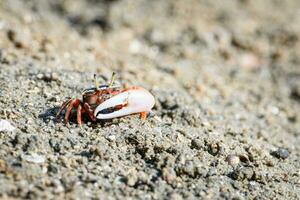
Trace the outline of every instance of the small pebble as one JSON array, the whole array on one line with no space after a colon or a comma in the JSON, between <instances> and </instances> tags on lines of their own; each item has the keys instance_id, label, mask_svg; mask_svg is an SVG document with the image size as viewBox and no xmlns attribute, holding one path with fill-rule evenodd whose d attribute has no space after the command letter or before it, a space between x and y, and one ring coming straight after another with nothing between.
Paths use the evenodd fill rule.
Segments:
<instances>
[{"instance_id":1,"label":"small pebble","mask_svg":"<svg viewBox=\"0 0 300 200\"><path fill-rule=\"evenodd\" d=\"M245 69L249 70L253 70L258 68L260 64L260 62L258 58L255 54L249 53L247 53L243 55L240 58L240 65Z\"/></svg>"},{"instance_id":2,"label":"small pebble","mask_svg":"<svg viewBox=\"0 0 300 200\"><path fill-rule=\"evenodd\" d=\"M162 172L162 176L165 181L170 184L176 179L176 174L174 170L172 169L174 168L163 168Z\"/></svg>"},{"instance_id":3,"label":"small pebble","mask_svg":"<svg viewBox=\"0 0 300 200\"><path fill-rule=\"evenodd\" d=\"M226 157L226 161L227 161L229 165L233 166L237 166L240 162L240 158L238 156L234 155L230 155Z\"/></svg>"},{"instance_id":4,"label":"small pebble","mask_svg":"<svg viewBox=\"0 0 300 200\"><path fill-rule=\"evenodd\" d=\"M45 162L45 157L43 155L39 155L35 153L34 153L30 155L23 155L22 158L28 162L37 163L41 163Z\"/></svg>"},{"instance_id":5,"label":"small pebble","mask_svg":"<svg viewBox=\"0 0 300 200\"><path fill-rule=\"evenodd\" d=\"M57 73L53 72L54 73L40 73L36 75L36 78L40 80L42 80L48 82L55 81L59 81L59 77Z\"/></svg>"},{"instance_id":6,"label":"small pebble","mask_svg":"<svg viewBox=\"0 0 300 200\"><path fill-rule=\"evenodd\" d=\"M59 75L57 73L53 72L52 74L51 72L51 78L54 82L55 81L59 80Z\"/></svg>"},{"instance_id":7,"label":"small pebble","mask_svg":"<svg viewBox=\"0 0 300 200\"><path fill-rule=\"evenodd\" d=\"M141 51L143 47L142 43L138 40L133 40L130 45L129 47L129 51L133 54L138 54L140 51L141 53Z\"/></svg>"},{"instance_id":8,"label":"small pebble","mask_svg":"<svg viewBox=\"0 0 300 200\"><path fill-rule=\"evenodd\" d=\"M285 159L289 157L289 151L287 149L283 148L279 148L275 151L271 152L271 155L277 158L281 159Z\"/></svg>"},{"instance_id":9,"label":"small pebble","mask_svg":"<svg viewBox=\"0 0 300 200\"><path fill-rule=\"evenodd\" d=\"M173 200L182 200L183 199L181 195L177 193L173 193L170 195L170 199Z\"/></svg>"},{"instance_id":10,"label":"small pebble","mask_svg":"<svg viewBox=\"0 0 300 200\"><path fill-rule=\"evenodd\" d=\"M5 120L0 120L0 131L11 131L15 130L15 127L12 126L9 121Z\"/></svg>"},{"instance_id":11,"label":"small pebble","mask_svg":"<svg viewBox=\"0 0 300 200\"><path fill-rule=\"evenodd\" d=\"M198 150L202 148L203 146L203 142L199 139L193 139L191 142L191 147L197 149Z\"/></svg>"},{"instance_id":12,"label":"small pebble","mask_svg":"<svg viewBox=\"0 0 300 200\"><path fill-rule=\"evenodd\" d=\"M4 160L0 159L0 172L4 172L6 169L6 164Z\"/></svg>"},{"instance_id":13,"label":"small pebble","mask_svg":"<svg viewBox=\"0 0 300 200\"><path fill-rule=\"evenodd\" d=\"M243 180L248 179L246 180L251 180L251 177L252 179L254 173L252 168L250 167L243 167L236 169L232 172L231 177L235 180Z\"/></svg>"},{"instance_id":14,"label":"small pebble","mask_svg":"<svg viewBox=\"0 0 300 200\"><path fill-rule=\"evenodd\" d=\"M208 151L211 155L216 156L220 151L220 147L218 143L212 143L208 145Z\"/></svg>"},{"instance_id":15,"label":"small pebble","mask_svg":"<svg viewBox=\"0 0 300 200\"><path fill-rule=\"evenodd\" d=\"M127 179L126 183L127 181L127 185L132 186L133 186L137 183L138 179L137 175L135 171L134 171L130 173L129 173L126 178Z\"/></svg>"},{"instance_id":16,"label":"small pebble","mask_svg":"<svg viewBox=\"0 0 300 200\"><path fill-rule=\"evenodd\" d=\"M38 79L43 79L44 75L40 73L36 75Z\"/></svg>"},{"instance_id":17,"label":"small pebble","mask_svg":"<svg viewBox=\"0 0 300 200\"><path fill-rule=\"evenodd\" d=\"M298 101L300 100L300 82L297 82L292 85L291 86L290 97L295 100Z\"/></svg>"},{"instance_id":18,"label":"small pebble","mask_svg":"<svg viewBox=\"0 0 300 200\"><path fill-rule=\"evenodd\" d=\"M116 135L109 135L108 137L107 135L107 140L111 142L115 141L116 139Z\"/></svg>"}]
</instances>

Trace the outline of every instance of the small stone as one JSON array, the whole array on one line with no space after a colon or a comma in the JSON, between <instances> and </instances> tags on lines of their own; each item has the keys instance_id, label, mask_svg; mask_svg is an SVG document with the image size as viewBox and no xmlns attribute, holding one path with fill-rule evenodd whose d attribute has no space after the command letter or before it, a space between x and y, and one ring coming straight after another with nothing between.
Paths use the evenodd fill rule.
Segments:
<instances>
[{"instance_id":1,"label":"small stone","mask_svg":"<svg viewBox=\"0 0 300 200\"><path fill-rule=\"evenodd\" d=\"M232 172L231 177L235 180L245 180L243 179L251 180L251 177L252 179L254 173L252 168L250 167L241 167L236 169Z\"/></svg>"},{"instance_id":2,"label":"small stone","mask_svg":"<svg viewBox=\"0 0 300 200\"><path fill-rule=\"evenodd\" d=\"M181 195L177 193L172 193L170 196L170 200L182 200L183 199Z\"/></svg>"},{"instance_id":3,"label":"small stone","mask_svg":"<svg viewBox=\"0 0 300 200\"><path fill-rule=\"evenodd\" d=\"M116 139L116 135L109 135L108 137L107 135L107 140L110 142L114 142Z\"/></svg>"},{"instance_id":4,"label":"small stone","mask_svg":"<svg viewBox=\"0 0 300 200\"><path fill-rule=\"evenodd\" d=\"M130 45L129 47L129 51L133 54L137 54L141 52L141 50L143 47L142 43L138 40L133 40Z\"/></svg>"},{"instance_id":5,"label":"small stone","mask_svg":"<svg viewBox=\"0 0 300 200\"><path fill-rule=\"evenodd\" d=\"M206 175L206 177L215 176L216 176L218 172L217 171L215 168L211 168L211 170L210 168Z\"/></svg>"},{"instance_id":6,"label":"small stone","mask_svg":"<svg viewBox=\"0 0 300 200\"><path fill-rule=\"evenodd\" d=\"M126 179L127 185L132 186L134 186L138 180L138 178L136 172L137 171L133 171L127 175Z\"/></svg>"},{"instance_id":7,"label":"small stone","mask_svg":"<svg viewBox=\"0 0 300 200\"><path fill-rule=\"evenodd\" d=\"M25 135L21 134L16 134L15 138L14 139L15 143L21 145L25 145L27 142L27 138L29 138Z\"/></svg>"},{"instance_id":8,"label":"small stone","mask_svg":"<svg viewBox=\"0 0 300 200\"><path fill-rule=\"evenodd\" d=\"M218 143L212 143L208 145L208 151L211 155L216 156L219 152L220 151L220 147Z\"/></svg>"},{"instance_id":9,"label":"small stone","mask_svg":"<svg viewBox=\"0 0 300 200\"><path fill-rule=\"evenodd\" d=\"M291 94L290 95L292 99L299 101L300 99L300 83L296 83L298 84L293 85L291 89Z\"/></svg>"},{"instance_id":10,"label":"small stone","mask_svg":"<svg viewBox=\"0 0 300 200\"><path fill-rule=\"evenodd\" d=\"M0 172L4 172L6 169L6 164L4 160L0 159Z\"/></svg>"},{"instance_id":11,"label":"small stone","mask_svg":"<svg viewBox=\"0 0 300 200\"><path fill-rule=\"evenodd\" d=\"M23 155L22 158L28 162L37 163L37 164L42 163L46 162L45 161L45 157L43 155L39 155L35 153L34 153L30 155Z\"/></svg>"},{"instance_id":12,"label":"small stone","mask_svg":"<svg viewBox=\"0 0 300 200\"><path fill-rule=\"evenodd\" d=\"M57 81L59 81L59 77L57 73L53 72L53 73L48 72L50 73L40 73L36 75L36 77L38 80L42 80L46 82Z\"/></svg>"},{"instance_id":13,"label":"small stone","mask_svg":"<svg viewBox=\"0 0 300 200\"><path fill-rule=\"evenodd\" d=\"M271 160L269 159L265 161L265 164L270 167L274 167L274 162Z\"/></svg>"},{"instance_id":14,"label":"small stone","mask_svg":"<svg viewBox=\"0 0 300 200\"><path fill-rule=\"evenodd\" d=\"M267 172L263 171L257 171L254 173L254 177L253 175L252 180L258 183L262 183L263 184L267 183L268 179Z\"/></svg>"},{"instance_id":15,"label":"small stone","mask_svg":"<svg viewBox=\"0 0 300 200\"><path fill-rule=\"evenodd\" d=\"M149 178L148 174L142 171L139 171L138 174L138 178L139 176L138 180L144 183L147 183Z\"/></svg>"},{"instance_id":16,"label":"small stone","mask_svg":"<svg viewBox=\"0 0 300 200\"><path fill-rule=\"evenodd\" d=\"M260 64L260 62L258 58L255 54L249 53L247 53L243 55L240 58L240 65L244 68L248 70L253 70L258 68Z\"/></svg>"},{"instance_id":17,"label":"small stone","mask_svg":"<svg viewBox=\"0 0 300 200\"><path fill-rule=\"evenodd\" d=\"M227 161L229 165L233 166L237 166L240 162L240 158L238 156L234 155L230 155L226 157L226 161Z\"/></svg>"},{"instance_id":18,"label":"small stone","mask_svg":"<svg viewBox=\"0 0 300 200\"><path fill-rule=\"evenodd\" d=\"M57 73L53 72L52 74L51 72L51 78L54 82L55 81L59 80L59 75Z\"/></svg>"},{"instance_id":19,"label":"small stone","mask_svg":"<svg viewBox=\"0 0 300 200\"><path fill-rule=\"evenodd\" d=\"M240 155L239 156L238 155L240 162L245 163L249 163L250 161L247 155Z\"/></svg>"},{"instance_id":20,"label":"small stone","mask_svg":"<svg viewBox=\"0 0 300 200\"><path fill-rule=\"evenodd\" d=\"M20 48L29 47L30 45L30 41L32 40L30 31L28 30L30 29L17 29L15 30L8 30L7 32L7 36L10 41L14 44L16 48Z\"/></svg>"},{"instance_id":21,"label":"small stone","mask_svg":"<svg viewBox=\"0 0 300 200\"><path fill-rule=\"evenodd\" d=\"M40 80L44 78L44 75L40 73L36 75L39 80L40 78Z\"/></svg>"},{"instance_id":22,"label":"small stone","mask_svg":"<svg viewBox=\"0 0 300 200\"><path fill-rule=\"evenodd\" d=\"M9 40L13 42L14 40L15 42L16 36L16 32L12 30L8 30L7 32L7 36Z\"/></svg>"},{"instance_id":23,"label":"small stone","mask_svg":"<svg viewBox=\"0 0 300 200\"><path fill-rule=\"evenodd\" d=\"M202 148L203 146L203 142L199 139L193 139L191 142L191 147L197 149L198 150Z\"/></svg>"},{"instance_id":24,"label":"small stone","mask_svg":"<svg viewBox=\"0 0 300 200\"><path fill-rule=\"evenodd\" d=\"M11 131L15 130L15 127L12 126L9 121L5 120L0 120L0 131Z\"/></svg>"},{"instance_id":25,"label":"small stone","mask_svg":"<svg viewBox=\"0 0 300 200\"><path fill-rule=\"evenodd\" d=\"M270 106L270 110L272 114L277 115L279 114L279 108L275 106Z\"/></svg>"},{"instance_id":26,"label":"small stone","mask_svg":"<svg viewBox=\"0 0 300 200\"><path fill-rule=\"evenodd\" d=\"M250 181L248 185L248 189L251 191L255 190L256 188L256 182L254 181Z\"/></svg>"},{"instance_id":27,"label":"small stone","mask_svg":"<svg viewBox=\"0 0 300 200\"><path fill-rule=\"evenodd\" d=\"M127 176L127 184L130 186L134 186L136 182L136 178L134 177L129 176L128 178Z\"/></svg>"},{"instance_id":28,"label":"small stone","mask_svg":"<svg viewBox=\"0 0 300 200\"><path fill-rule=\"evenodd\" d=\"M165 181L170 184L176 179L176 174L174 170L172 169L174 168L163 168L162 172L162 176Z\"/></svg>"},{"instance_id":29,"label":"small stone","mask_svg":"<svg viewBox=\"0 0 300 200\"><path fill-rule=\"evenodd\" d=\"M104 157L103 153L101 149L95 146L94 146L90 148L90 153L100 158L103 158Z\"/></svg>"},{"instance_id":30,"label":"small stone","mask_svg":"<svg viewBox=\"0 0 300 200\"><path fill-rule=\"evenodd\" d=\"M151 31L149 35L149 40L152 42L150 43L159 44L163 44L166 40L166 36L162 31L155 29Z\"/></svg>"},{"instance_id":31,"label":"small stone","mask_svg":"<svg viewBox=\"0 0 300 200\"><path fill-rule=\"evenodd\" d=\"M279 159L285 159L289 157L289 151L286 149L284 148L280 148L275 151L271 152L271 155Z\"/></svg>"}]
</instances>

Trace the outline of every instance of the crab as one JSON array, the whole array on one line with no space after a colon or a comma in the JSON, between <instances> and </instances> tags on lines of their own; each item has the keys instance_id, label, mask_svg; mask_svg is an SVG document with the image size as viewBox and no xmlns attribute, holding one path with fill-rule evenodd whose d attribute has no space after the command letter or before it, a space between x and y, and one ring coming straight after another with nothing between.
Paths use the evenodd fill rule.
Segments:
<instances>
[{"instance_id":1,"label":"crab","mask_svg":"<svg viewBox=\"0 0 300 200\"><path fill-rule=\"evenodd\" d=\"M82 123L82 115L86 113L91 121L95 122L98 119L102 120L116 118L139 113L142 120L146 119L147 115L151 110L155 104L155 100L152 94L147 90L141 87L137 86L122 89L118 86L114 85L115 73L113 73L109 84L101 85L99 87L96 75L94 75L95 87L93 87L86 89L82 92L82 100L69 98L62 104L56 116L58 119L63 110L65 110L65 114L64 118L66 123L68 123L71 114L74 109L76 109L77 117L77 122L80 126Z\"/></svg>"}]
</instances>

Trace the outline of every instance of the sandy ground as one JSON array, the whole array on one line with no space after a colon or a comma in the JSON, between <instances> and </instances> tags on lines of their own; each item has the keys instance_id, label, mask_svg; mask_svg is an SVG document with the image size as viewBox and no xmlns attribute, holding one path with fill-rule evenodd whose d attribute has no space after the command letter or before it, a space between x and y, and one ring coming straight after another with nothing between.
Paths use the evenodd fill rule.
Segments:
<instances>
[{"instance_id":1,"label":"sandy ground","mask_svg":"<svg viewBox=\"0 0 300 200\"><path fill-rule=\"evenodd\" d=\"M14 199L189 199L300 199L300 192L300 5L299 0L250 0L211 1L207 0L167 0L161 1L133 0L92 0L86 1L60 0L1 0L0 8L0 119L8 121L16 130L0 130L0 197ZM120 84L129 86L136 85L143 86L154 94L156 102L153 112L144 123L136 115L104 122L91 123L86 117L81 128L73 118L68 125L54 119L59 106L68 97L81 97L81 91L93 84L93 74L98 73L102 83L106 83L113 71L117 72L117 79Z\"/></svg>"}]
</instances>

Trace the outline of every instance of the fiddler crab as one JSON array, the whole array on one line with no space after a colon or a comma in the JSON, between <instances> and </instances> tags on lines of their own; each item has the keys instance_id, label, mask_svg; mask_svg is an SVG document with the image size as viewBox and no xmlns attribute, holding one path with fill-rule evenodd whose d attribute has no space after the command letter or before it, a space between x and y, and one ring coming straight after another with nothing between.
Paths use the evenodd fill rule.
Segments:
<instances>
[{"instance_id":1,"label":"fiddler crab","mask_svg":"<svg viewBox=\"0 0 300 200\"><path fill-rule=\"evenodd\" d=\"M82 123L82 114L86 113L92 121L116 118L139 113L142 120L145 120L148 112L150 112L156 102L152 94L144 88L136 86L128 88L122 89L118 86L114 84L115 73L113 73L109 84L101 85L99 86L96 75L94 74L95 87L89 88L84 90L82 94L82 100L78 99L74 99L68 98L62 105L57 113L56 117L58 118L63 110L65 110L65 122L68 123L72 110L75 109L77 110L77 122L80 126Z\"/></svg>"}]
</instances>

